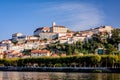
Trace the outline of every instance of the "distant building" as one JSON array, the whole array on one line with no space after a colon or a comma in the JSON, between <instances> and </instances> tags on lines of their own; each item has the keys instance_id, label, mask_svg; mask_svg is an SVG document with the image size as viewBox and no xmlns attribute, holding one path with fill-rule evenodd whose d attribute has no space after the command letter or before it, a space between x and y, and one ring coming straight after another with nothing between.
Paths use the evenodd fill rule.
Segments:
<instances>
[{"instance_id":1,"label":"distant building","mask_svg":"<svg viewBox=\"0 0 120 80\"><path fill-rule=\"evenodd\" d=\"M53 21L52 26L51 28L47 27L45 27L37 28L34 32L34 36L40 37L38 38L41 40L46 39L48 40L59 39L57 38L64 35L65 36L68 29L69 28L67 28L64 26L60 26L56 25L55 21L54 23Z\"/></svg>"},{"instance_id":2,"label":"distant building","mask_svg":"<svg viewBox=\"0 0 120 80\"><path fill-rule=\"evenodd\" d=\"M59 55L55 53L51 54L51 57L59 57Z\"/></svg>"},{"instance_id":3,"label":"distant building","mask_svg":"<svg viewBox=\"0 0 120 80\"><path fill-rule=\"evenodd\" d=\"M55 24L57 23L53 22L53 24L51 28L50 29L51 32L56 33L66 33L68 29L69 28L64 27L66 26L60 26Z\"/></svg>"},{"instance_id":4,"label":"distant building","mask_svg":"<svg viewBox=\"0 0 120 80\"><path fill-rule=\"evenodd\" d=\"M66 43L68 42L68 38L65 36L61 36L63 37L59 37L59 41L61 44Z\"/></svg>"},{"instance_id":5,"label":"distant building","mask_svg":"<svg viewBox=\"0 0 120 80\"><path fill-rule=\"evenodd\" d=\"M0 53L5 53L3 52L7 50L7 47L4 45L2 46L0 46Z\"/></svg>"},{"instance_id":6,"label":"distant building","mask_svg":"<svg viewBox=\"0 0 120 80\"><path fill-rule=\"evenodd\" d=\"M5 53L5 58L18 58L22 57L22 53L20 53L14 50L10 50L12 51L5 51L4 55Z\"/></svg>"},{"instance_id":7,"label":"distant building","mask_svg":"<svg viewBox=\"0 0 120 80\"><path fill-rule=\"evenodd\" d=\"M21 33L14 33L16 34L12 34L12 40L14 41L18 41L25 40L25 38L26 36Z\"/></svg>"},{"instance_id":8,"label":"distant building","mask_svg":"<svg viewBox=\"0 0 120 80\"><path fill-rule=\"evenodd\" d=\"M4 58L4 54L2 53L0 53L0 59L3 59Z\"/></svg>"},{"instance_id":9,"label":"distant building","mask_svg":"<svg viewBox=\"0 0 120 80\"><path fill-rule=\"evenodd\" d=\"M114 29L110 26L102 26L100 27L91 29L91 31L95 34L100 33L98 32L103 32L112 33L110 32Z\"/></svg>"},{"instance_id":10,"label":"distant building","mask_svg":"<svg viewBox=\"0 0 120 80\"><path fill-rule=\"evenodd\" d=\"M73 42L81 41L81 42L85 40L86 38L87 37L79 36L74 36L73 38Z\"/></svg>"},{"instance_id":11,"label":"distant building","mask_svg":"<svg viewBox=\"0 0 120 80\"><path fill-rule=\"evenodd\" d=\"M32 36L27 36L26 35L25 40L38 40L38 37Z\"/></svg>"},{"instance_id":12,"label":"distant building","mask_svg":"<svg viewBox=\"0 0 120 80\"><path fill-rule=\"evenodd\" d=\"M9 51L10 51L14 50L18 52L22 52L24 50L24 46L22 45L18 45L20 44L14 45L11 44L7 46Z\"/></svg>"},{"instance_id":13,"label":"distant building","mask_svg":"<svg viewBox=\"0 0 120 80\"><path fill-rule=\"evenodd\" d=\"M37 57L46 56L50 56L51 55L50 51L46 50L32 50L31 53L31 57Z\"/></svg>"},{"instance_id":14,"label":"distant building","mask_svg":"<svg viewBox=\"0 0 120 80\"><path fill-rule=\"evenodd\" d=\"M49 40L57 39L58 38L58 34L56 33L40 33L39 35L39 39L42 40L46 39Z\"/></svg>"},{"instance_id":15,"label":"distant building","mask_svg":"<svg viewBox=\"0 0 120 80\"><path fill-rule=\"evenodd\" d=\"M13 43L9 40L2 40L0 43L1 44L8 44Z\"/></svg>"},{"instance_id":16,"label":"distant building","mask_svg":"<svg viewBox=\"0 0 120 80\"><path fill-rule=\"evenodd\" d=\"M35 37L36 36L39 36L40 33L46 33L50 32L50 28L48 27L40 27L42 28L37 28L34 32Z\"/></svg>"}]
</instances>

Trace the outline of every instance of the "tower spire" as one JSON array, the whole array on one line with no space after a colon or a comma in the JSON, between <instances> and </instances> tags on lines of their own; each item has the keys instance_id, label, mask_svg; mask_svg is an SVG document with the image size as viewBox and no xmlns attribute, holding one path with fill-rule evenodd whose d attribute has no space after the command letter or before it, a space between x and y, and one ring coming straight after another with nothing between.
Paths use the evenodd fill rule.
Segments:
<instances>
[{"instance_id":1,"label":"tower spire","mask_svg":"<svg viewBox=\"0 0 120 80\"><path fill-rule=\"evenodd\" d=\"M52 26L53 28L56 24L54 21L52 24Z\"/></svg>"}]
</instances>

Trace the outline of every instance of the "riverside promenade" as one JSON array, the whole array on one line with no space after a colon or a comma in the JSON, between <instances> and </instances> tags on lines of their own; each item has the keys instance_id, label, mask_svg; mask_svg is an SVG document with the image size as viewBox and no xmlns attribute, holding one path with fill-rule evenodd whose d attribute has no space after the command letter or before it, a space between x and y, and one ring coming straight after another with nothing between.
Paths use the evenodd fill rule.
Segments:
<instances>
[{"instance_id":1,"label":"riverside promenade","mask_svg":"<svg viewBox=\"0 0 120 80\"><path fill-rule=\"evenodd\" d=\"M0 71L19 71L23 72L21 71L26 72L83 72L88 73L95 72L96 74L96 72L111 73L120 73L120 68L115 68L101 67L16 67L10 66L6 66L4 67L0 67Z\"/></svg>"}]
</instances>

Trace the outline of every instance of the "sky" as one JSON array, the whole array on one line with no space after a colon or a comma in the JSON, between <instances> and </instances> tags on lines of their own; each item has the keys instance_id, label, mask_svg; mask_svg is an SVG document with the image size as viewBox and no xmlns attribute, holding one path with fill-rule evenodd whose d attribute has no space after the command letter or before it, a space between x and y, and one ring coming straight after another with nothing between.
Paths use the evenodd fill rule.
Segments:
<instances>
[{"instance_id":1,"label":"sky","mask_svg":"<svg viewBox=\"0 0 120 80\"><path fill-rule=\"evenodd\" d=\"M12 34L19 32L23 33L25 35L33 35L34 30L39 27L47 26L50 27L52 26L52 22L56 22L57 25L65 26L69 28L70 30L75 31L87 30L88 29L101 26L104 25L112 26L115 27L120 28L120 0L0 0L0 41L12 38Z\"/></svg>"}]
</instances>

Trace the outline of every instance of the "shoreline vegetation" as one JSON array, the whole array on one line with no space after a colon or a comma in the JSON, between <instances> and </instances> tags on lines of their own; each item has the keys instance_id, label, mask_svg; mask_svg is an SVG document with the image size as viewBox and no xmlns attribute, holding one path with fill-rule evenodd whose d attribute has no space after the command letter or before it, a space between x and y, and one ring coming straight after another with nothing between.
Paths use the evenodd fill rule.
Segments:
<instances>
[{"instance_id":1,"label":"shoreline vegetation","mask_svg":"<svg viewBox=\"0 0 120 80\"><path fill-rule=\"evenodd\" d=\"M0 70L3 71L39 71L43 72L41 71L48 72L46 71L51 72L115 72L120 73L120 55L104 55L90 54L92 55L88 54L90 55L77 55L73 56L59 57L45 57L29 58L22 58L6 59L0 59Z\"/></svg>"}]
</instances>

